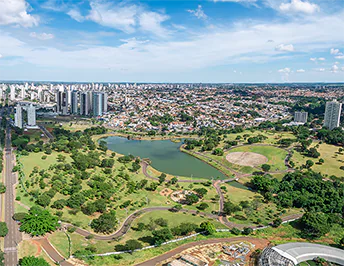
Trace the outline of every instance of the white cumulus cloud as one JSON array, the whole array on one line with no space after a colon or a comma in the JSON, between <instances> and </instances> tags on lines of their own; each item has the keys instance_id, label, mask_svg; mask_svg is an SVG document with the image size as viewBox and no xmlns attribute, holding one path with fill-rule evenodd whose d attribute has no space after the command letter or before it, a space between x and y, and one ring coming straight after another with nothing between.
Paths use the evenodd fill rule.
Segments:
<instances>
[{"instance_id":1,"label":"white cumulus cloud","mask_svg":"<svg viewBox=\"0 0 344 266\"><path fill-rule=\"evenodd\" d=\"M31 32L30 35L30 37L36 38L40 40L46 40L53 39L54 37L54 35L49 33L43 33L45 32L41 33Z\"/></svg>"},{"instance_id":2,"label":"white cumulus cloud","mask_svg":"<svg viewBox=\"0 0 344 266\"><path fill-rule=\"evenodd\" d=\"M197 9L193 10L187 10L188 12L199 19L207 19L207 15L204 12L201 5L198 5Z\"/></svg>"},{"instance_id":3,"label":"white cumulus cloud","mask_svg":"<svg viewBox=\"0 0 344 266\"><path fill-rule=\"evenodd\" d=\"M29 7L28 3L24 0L0 0L0 25L8 25L12 24L16 25L20 25L24 27L28 27L37 26L39 21L38 17L36 17L28 13L28 9Z\"/></svg>"},{"instance_id":4,"label":"white cumulus cloud","mask_svg":"<svg viewBox=\"0 0 344 266\"><path fill-rule=\"evenodd\" d=\"M289 3L282 3L279 7L280 11L290 13L299 13L312 14L320 10L319 6L316 4L315 4L305 1L304 2L300 0L291 0L291 2Z\"/></svg>"},{"instance_id":5,"label":"white cumulus cloud","mask_svg":"<svg viewBox=\"0 0 344 266\"><path fill-rule=\"evenodd\" d=\"M277 45L275 48L276 51L283 51L290 52L294 51L294 46L291 44L279 44L281 45Z\"/></svg>"},{"instance_id":6,"label":"white cumulus cloud","mask_svg":"<svg viewBox=\"0 0 344 266\"><path fill-rule=\"evenodd\" d=\"M286 67L287 68L279 69L278 72L283 73L287 73L287 74L291 72L291 69Z\"/></svg>"},{"instance_id":7,"label":"white cumulus cloud","mask_svg":"<svg viewBox=\"0 0 344 266\"><path fill-rule=\"evenodd\" d=\"M339 68L337 65L333 65L331 68L331 72L336 73L338 72Z\"/></svg>"},{"instance_id":8,"label":"white cumulus cloud","mask_svg":"<svg viewBox=\"0 0 344 266\"><path fill-rule=\"evenodd\" d=\"M319 61L325 61L326 59L322 57L318 58Z\"/></svg>"},{"instance_id":9,"label":"white cumulus cloud","mask_svg":"<svg viewBox=\"0 0 344 266\"><path fill-rule=\"evenodd\" d=\"M330 54L335 55L339 53L339 49L331 48L330 53Z\"/></svg>"},{"instance_id":10,"label":"white cumulus cloud","mask_svg":"<svg viewBox=\"0 0 344 266\"><path fill-rule=\"evenodd\" d=\"M306 71L303 69L299 69L295 72L300 73L304 73Z\"/></svg>"},{"instance_id":11,"label":"white cumulus cloud","mask_svg":"<svg viewBox=\"0 0 344 266\"><path fill-rule=\"evenodd\" d=\"M344 59L344 54L342 53L338 53L337 56L334 57L337 59Z\"/></svg>"}]
</instances>

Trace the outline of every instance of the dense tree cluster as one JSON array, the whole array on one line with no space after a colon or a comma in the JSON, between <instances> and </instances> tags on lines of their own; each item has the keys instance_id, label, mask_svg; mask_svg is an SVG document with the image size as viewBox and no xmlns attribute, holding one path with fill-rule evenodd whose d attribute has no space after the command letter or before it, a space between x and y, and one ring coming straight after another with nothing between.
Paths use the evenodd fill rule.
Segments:
<instances>
[{"instance_id":1,"label":"dense tree cluster","mask_svg":"<svg viewBox=\"0 0 344 266\"><path fill-rule=\"evenodd\" d=\"M32 265L39 266L49 266L50 264L42 258L37 258L33 256L28 256L21 258L19 261L19 266L34 266Z\"/></svg>"},{"instance_id":2,"label":"dense tree cluster","mask_svg":"<svg viewBox=\"0 0 344 266\"><path fill-rule=\"evenodd\" d=\"M281 182L268 175L262 176L256 176L251 180L251 187L263 194L266 200L273 201L282 207L287 208L293 207L302 208L307 212L301 220L305 235L309 237L315 237L320 236L323 228L331 228L331 224L336 223L344 225L343 215L344 205L344 184L337 181L325 181L322 175L309 170L304 172L297 171L293 173L289 173L285 175ZM317 222L320 228L316 229L314 226ZM314 232L312 235L312 229Z\"/></svg>"},{"instance_id":3,"label":"dense tree cluster","mask_svg":"<svg viewBox=\"0 0 344 266\"><path fill-rule=\"evenodd\" d=\"M52 215L48 210L44 210L38 207L32 207L29 211L28 215L25 216L21 221L21 223L20 230L32 235L33 236L39 236L44 235L49 232L55 231L58 227L59 226L57 217Z\"/></svg>"}]
</instances>

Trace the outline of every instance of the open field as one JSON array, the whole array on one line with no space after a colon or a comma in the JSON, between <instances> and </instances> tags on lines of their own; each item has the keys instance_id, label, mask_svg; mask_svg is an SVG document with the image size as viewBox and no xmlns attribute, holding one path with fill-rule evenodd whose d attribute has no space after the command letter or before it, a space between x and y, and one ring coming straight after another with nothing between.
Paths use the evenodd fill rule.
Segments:
<instances>
[{"instance_id":1,"label":"open field","mask_svg":"<svg viewBox=\"0 0 344 266\"><path fill-rule=\"evenodd\" d=\"M271 171L277 171L286 170L286 167L284 163L285 157L287 156L287 152L284 150L277 147L271 146L249 145L245 146L237 147L230 150L226 155L226 156L231 153L236 152L250 152L260 154L264 156L268 159L267 164L271 165Z\"/></svg>"},{"instance_id":2,"label":"open field","mask_svg":"<svg viewBox=\"0 0 344 266\"><path fill-rule=\"evenodd\" d=\"M312 160L314 163L312 170L329 176L334 175L338 177L344 177L344 171L339 168L344 165L344 153L340 154L338 151L339 147L337 146L321 143L317 149L320 154L320 158L311 158L303 155L296 151L294 153L291 159L295 164L297 168L305 164L307 160ZM317 163L321 157L324 159L324 163L322 165ZM318 143L316 143L311 146L313 147Z\"/></svg>"},{"instance_id":3,"label":"open field","mask_svg":"<svg viewBox=\"0 0 344 266\"><path fill-rule=\"evenodd\" d=\"M242 166L246 166L255 167L263 164L268 162L268 158L263 155L257 153L251 152L232 152L228 154L227 154L226 158L230 163L237 164Z\"/></svg>"}]
</instances>

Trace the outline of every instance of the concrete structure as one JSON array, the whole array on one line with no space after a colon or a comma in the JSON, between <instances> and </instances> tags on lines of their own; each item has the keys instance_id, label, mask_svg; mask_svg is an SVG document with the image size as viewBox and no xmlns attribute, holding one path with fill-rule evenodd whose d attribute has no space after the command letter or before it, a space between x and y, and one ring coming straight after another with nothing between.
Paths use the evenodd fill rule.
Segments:
<instances>
[{"instance_id":1,"label":"concrete structure","mask_svg":"<svg viewBox=\"0 0 344 266\"><path fill-rule=\"evenodd\" d=\"M12 85L10 87L10 100L13 101L15 100L15 87L16 86Z\"/></svg>"},{"instance_id":2,"label":"concrete structure","mask_svg":"<svg viewBox=\"0 0 344 266\"><path fill-rule=\"evenodd\" d=\"M20 104L19 103L16 107L15 120L15 126L21 128L23 128L23 121L22 112L22 108Z\"/></svg>"},{"instance_id":3,"label":"concrete structure","mask_svg":"<svg viewBox=\"0 0 344 266\"><path fill-rule=\"evenodd\" d=\"M303 124L307 122L308 117L308 113L306 112L295 112L294 117L294 122L297 123L303 123Z\"/></svg>"},{"instance_id":4,"label":"concrete structure","mask_svg":"<svg viewBox=\"0 0 344 266\"><path fill-rule=\"evenodd\" d=\"M325 113L324 122L323 126L328 128L331 130L337 127L339 127L340 122L340 118L342 106L342 103L340 103L335 100L336 101L328 102L327 101L326 106Z\"/></svg>"},{"instance_id":5,"label":"concrete structure","mask_svg":"<svg viewBox=\"0 0 344 266\"><path fill-rule=\"evenodd\" d=\"M56 112L61 114L66 115L69 113L68 104L68 92L59 90L56 94Z\"/></svg>"},{"instance_id":6,"label":"concrete structure","mask_svg":"<svg viewBox=\"0 0 344 266\"><path fill-rule=\"evenodd\" d=\"M340 265L344 265L344 250L339 249L328 246L316 244L296 242L297 243L289 243L280 245L270 248L266 248L263 252L259 260L259 266L294 266L300 263L305 261L312 260L319 257L324 259L330 262L336 263Z\"/></svg>"},{"instance_id":7,"label":"concrete structure","mask_svg":"<svg viewBox=\"0 0 344 266\"><path fill-rule=\"evenodd\" d=\"M73 114L77 114L78 112L78 94L80 94L76 91L72 91L71 94L71 113Z\"/></svg>"},{"instance_id":8,"label":"concrete structure","mask_svg":"<svg viewBox=\"0 0 344 266\"><path fill-rule=\"evenodd\" d=\"M27 122L28 126L36 126L36 107L31 104L27 109Z\"/></svg>"},{"instance_id":9,"label":"concrete structure","mask_svg":"<svg viewBox=\"0 0 344 266\"><path fill-rule=\"evenodd\" d=\"M102 116L106 111L107 113L107 94L103 92L93 92L92 99L92 107L93 115L96 116Z\"/></svg>"},{"instance_id":10,"label":"concrete structure","mask_svg":"<svg viewBox=\"0 0 344 266\"><path fill-rule=\"evenodd\" d=\"M89 115L90 108L89 101L90 103L89 98L89 94L86 92L82 92L84 93L80 93L80 110L79 114L82 115L86 116Z\"/></svg>"},{"instance_id":11,"label":"concrete structure","mask_svg":"<svg viewBox=\"0 0 344 266\"><path fill-rule=\"evenodd\" d=\"M94 92L93 95L93 100L92 98L93 105L92 103L93 116L101 116L103 112L103 94L99 92Z\"/></svg>"}]
</instances>

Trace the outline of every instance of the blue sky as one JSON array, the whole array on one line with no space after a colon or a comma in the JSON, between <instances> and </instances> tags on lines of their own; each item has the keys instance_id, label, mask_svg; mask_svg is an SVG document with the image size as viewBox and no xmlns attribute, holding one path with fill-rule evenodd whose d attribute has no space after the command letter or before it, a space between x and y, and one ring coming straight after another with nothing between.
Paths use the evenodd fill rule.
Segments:
<instances>
[{"instance_id":1,"label":"blue sky","mask_svg":"<svg viewBox=\"0 0 344 266\"><path fill-rule=\"evenodd\" d=\"M125 0L0 0L0 80L94 81L173 82L344 82L344 0L173 0L169 1L147 0L139 1Z\"/></svg>"}]
</instances>

